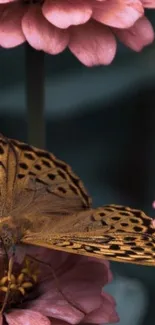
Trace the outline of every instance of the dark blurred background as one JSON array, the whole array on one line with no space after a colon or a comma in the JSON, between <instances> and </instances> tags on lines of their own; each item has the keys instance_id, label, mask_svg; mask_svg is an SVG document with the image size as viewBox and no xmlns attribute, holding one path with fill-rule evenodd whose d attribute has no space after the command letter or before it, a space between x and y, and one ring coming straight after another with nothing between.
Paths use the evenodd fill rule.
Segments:
<instances>
[{"instance_id":1,"label":"dark blurred background","mask_svg":"<svg viewBox=\"0 0 155 325\"><path fill-rule=\"evenodd\" d=\"M155 198L155 171L154 167L155 161L155 43L140 53L135 53L119 44L119 49L113 63L107 67L87 68L83 66L67 51L57 56L45 55L45 80L46 102L45 106L46 128L46 148L62 159L69 163L78 175L82 178L89 192L93 198L94 206L98 206L110 203L122 204L141 209L153 217L155 213L152 208L152 202ZM107 289L115 296L118 306L118 310L121 320L119 325L152 325L155 321L155 267L145 267L113 262L111 266L114 273L114 280ZM0 49L0 131L9 137L17 138L22 141L27 141L28 122L25 96L25 45L14 49L8 50ZM37 126L37 106L36 109L36 124L33 131L38 133ZM153 15L149 15L153 22Z\"/></svg>"}]
</instances>

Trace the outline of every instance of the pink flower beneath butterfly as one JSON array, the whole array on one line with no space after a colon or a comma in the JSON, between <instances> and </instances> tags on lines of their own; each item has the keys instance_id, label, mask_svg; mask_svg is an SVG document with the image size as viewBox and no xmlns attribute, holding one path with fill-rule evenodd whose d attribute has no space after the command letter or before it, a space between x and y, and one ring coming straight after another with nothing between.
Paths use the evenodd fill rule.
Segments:
<instances>
[{"instance_id":1,"label":"pink flower beneath butterfly","mask_svg":"<svg viewBox=\"0 0 155 325\"><path fill-rule=\"evenodd\" d=\"M35 0L0 0L0 45L5 48L10 48L21 44L26 41L33 47L38 50L42 50L50 54L57 54L63 51L68 46L70 50L84 65L89 66L103 64L105 65L110 64L115 56L117 46L116 37L120 40L127 46L135 51L139 51L154 40L154 32L151 24L148 19L144 16L144 12L145 8L155 8L155 0Z\"/></svg>"},{"instance_id":2,"label":"pink flower beneath butterfly","mask_svg":"<svg viewBox=\"0 0 155 325\"><path fill-rule=\"evenodd\" d=\"M102 287L112 280L112 275L109 266L109 262L92 258L83 257L76 255L53 251L48 249L30 247L26 248L26 253L34 257L43 262L51 265L56 275L56 280L52 276L52 270L48 265L36 262L35 267L32 272L32 264L34 268L34 261L26 267L29 271L29 279L23 280L28 282L32 278L36 277L36 273L39 269L37 284L28 291L24 289L26 293L24 297L19 291L19 295L12 290L11 302L9 307L5 311L0 320L0 325L2 325L2 321L5 319L8 325L23 325L27 324L32 325L57 325L86 323L99 324L106 324L120 321L115 310L115 301L110 295L102 291ZM22 264L25 260L21 247L17 252L18 260L15 265L13 273L17 279L21 276ZM2 294L4 300L4 293L0 290L0 301L2 301ZM19 279L14 282L18 284L19 289ZM20 282L20 287L25 286ZM0 289L2 285L0 280Z\"/></svg>"}]
</instances>

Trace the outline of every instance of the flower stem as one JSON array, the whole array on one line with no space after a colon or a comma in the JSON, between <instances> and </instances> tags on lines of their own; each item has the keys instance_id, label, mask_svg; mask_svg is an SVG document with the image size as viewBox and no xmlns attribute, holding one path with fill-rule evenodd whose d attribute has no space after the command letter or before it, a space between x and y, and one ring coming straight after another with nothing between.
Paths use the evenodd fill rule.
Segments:
<instances>
[{"instance_id":1,"label":"flower stem","mask_svg":"<svg viewBox=\"0 0 155 325\"><path fill-rule=\"evenodd\" d=\"M44 105L44 53L40 51L34 49L26 42L25 58L26 64L26 103L28 123L28 142L34 146L43 148L45 145L45 128Z\"/></svg>"}]
</instances>

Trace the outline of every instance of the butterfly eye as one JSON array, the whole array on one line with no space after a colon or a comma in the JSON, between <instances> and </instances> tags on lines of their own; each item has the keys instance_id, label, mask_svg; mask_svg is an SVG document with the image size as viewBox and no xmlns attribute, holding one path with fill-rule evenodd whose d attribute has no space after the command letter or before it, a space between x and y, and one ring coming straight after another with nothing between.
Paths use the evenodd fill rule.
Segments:
<instances>
[{"instance_id":1,"label":"butterfly eye","mask_svg":"<svg viewBox=\"0 0 155 325\"><path fill-rule=\"evenodd\" d=\"M13 232L11 228L6 224L5 223L2 227L0 235L1 237L3 246L7 248L5 249L10 248L11 244L12 246L13 240Z\"/></svg>"},{"instance_id":2,"label":"butterfly eye","mask_svg":"<svg viewBox=\"0 0 155 325\"><path fill-rule=\"evenodd\" d=\"M6 248L10 248L12 244L12 239L7 235L5 236L3 236L3 244Z\"/></svg>"}]
</instances>

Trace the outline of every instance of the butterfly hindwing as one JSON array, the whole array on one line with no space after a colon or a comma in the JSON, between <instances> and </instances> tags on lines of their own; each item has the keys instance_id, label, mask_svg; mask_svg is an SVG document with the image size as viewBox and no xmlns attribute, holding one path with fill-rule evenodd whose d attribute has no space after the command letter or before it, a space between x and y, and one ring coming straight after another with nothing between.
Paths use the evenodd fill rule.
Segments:
<instances>
[{"instance_id":1,"label":"butterfly hindwing","mask_svg":"<svg viewBox=\"0 0 155 325\"><path fill-rule=\"evenodd\" d=\"M54 229L45 221L45 225L41 232L31 232L31 230L27 230L22 240L23 243L47 247L53 249L84 255L118 261L147 265L155 265L155 231L152 226L152 219L145 215L142 211L120 206L111 205L100 208L78 213L76 215L64 217L62 221L55 222ZM139 229L135 227L135 220L137 220L137 226Z\"/></svg>"}]
</instances>

